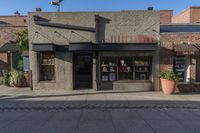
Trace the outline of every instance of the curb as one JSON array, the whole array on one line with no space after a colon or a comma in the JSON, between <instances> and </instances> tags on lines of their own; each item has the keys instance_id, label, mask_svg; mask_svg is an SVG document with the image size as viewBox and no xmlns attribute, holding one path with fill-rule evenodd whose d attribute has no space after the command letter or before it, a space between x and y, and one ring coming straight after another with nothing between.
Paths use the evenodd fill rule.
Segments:
<instances>
[{"instance_id":1,"label":"curb","mask_svg":"<svg viewBox=\"0 0 200 133\"><path fill-rule=\"evenodd\" d=\"M168 105L159 105L149 104L143 105L119 104L83 104L79 105L69 104L51 105L40 104L38 105L22 105L14 104L16 105L10 104L8 105L0 105L0 111L9 110L29 110L42 111L59 110L67 110L84 109L89 109L93 110L98 109L105 109L103 110L110 109L146 109L154 109L158 110L167 109L195 109L200 110L200 105L178 105L174 104Z\"/></svg>"}]
</instances>

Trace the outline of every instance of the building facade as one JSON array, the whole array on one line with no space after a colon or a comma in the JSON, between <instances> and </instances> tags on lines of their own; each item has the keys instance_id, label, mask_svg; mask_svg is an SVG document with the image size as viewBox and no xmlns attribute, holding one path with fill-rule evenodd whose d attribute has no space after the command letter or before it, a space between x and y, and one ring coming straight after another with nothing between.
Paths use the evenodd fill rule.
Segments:
<instances>
[{"instance_id":1,"label":"building facade","mask_svg":"<svg viewBox=\"0 0 200 133\"><path fill-rule=\"evenodd\" d=\"M18 49L16 45L16 33L22 30L27 28L27 16L21 16L19 12L15 12L15 15L13 16L0 16L0 74L2 70L6 70L14 67L15 68L16 68L18 59L20 56L18 53Z\"/></svg>"},{"instance_id":2,"label":"building facade","mask_svg":"<svg viewBox=\"0 0 200 133\"><path fill-rule=\"evenodd\" d=\"M152 10L140 11L101 12L77 12L55 13L36 12L29 14L29 22L28 26L29 30L30 60L30 65L33 75L32 74L33 89L64 89L68 90L83 89L106 90L128 90L137 91L160 90L159 79L159 71L172 70L179 75L179 82L178 89L184 89L195 90L199 88L198 82L200 81L200 58L199 56L200 26L197 21L200 20L198 13L200 9L199 7L191 7L173 17L173 10L164 10L156 11Z\"/></svg>"},{"instance_id":3,"label":"building facade","mask_svg":"<svg viewBox=\"0 0 200 133\"><path fill-rule=\"evenodd\" d=\"M182 91L199 91L200 83L199 85L200 77L200 71L199 67L200 59L199 61L200 49L200 23L199 25L200 19L200 7L191 7L171 18L172 23L168 23L162 24L160 26L161 31L160 32L161 37L160 60L160 69L161 71L166 70L172 70L179 75L179 82L178 89Z\"/></svg>"},{"instance_id":4,"label":"building facade","mask_svg":"<svg viewBox=\"0 0 200 133\"><path fill-rule=\"evenodd\" d=\"M122 11L120 12L95 12L53 13L37 12L29 14L29 22L28 27L29 31L30 59L30 66L32 73L33 89L64 89L68 90L81 89L108 90L129 90L136 91L159 90L159 47L160 37L158 34L160 30L160 16L159 11Z\"/></svg>"}]
</instances>

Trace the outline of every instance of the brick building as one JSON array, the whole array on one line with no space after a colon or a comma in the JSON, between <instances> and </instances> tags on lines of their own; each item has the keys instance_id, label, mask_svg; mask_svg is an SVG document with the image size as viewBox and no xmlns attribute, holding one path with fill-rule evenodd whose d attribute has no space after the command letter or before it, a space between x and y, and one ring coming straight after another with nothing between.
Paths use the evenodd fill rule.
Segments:
<instances>
[{"instance_id":1,"label":"brick building","mask_svg":"<svg viewBox=\"0 0 200 133\"><path fill-rule=\"evenodd\" d=\"M180 13L175 16L172 17L172 23L200 23L200 7L198 6L194 6L190 7L186 9Z\"/></svg>"},{"instance_id":2,"label":"brick building","mask_svg":"<svg viewBox=\"0 0 200 133\"><path fill-rule=\"evenodd\" d=\"M158 11L160 12L160 24L165 24L172 23L173 10L162 10Z\"/></svg>"},{"instance_id":3,"label":"brick building","mask_svg":"<svg viewBox=\"0 0 200 133\"><path fill-rule=\"evenodd\" d=\"M179 75L180 81L178 87L178 88L189 91L195 91L199 88L200 74L200 56L199 58L200 52L200 23L199 25L200 19L200 7L191 7L172 17L168 17L169 19L172 23L162 23L160 26L161 45L160 52L160 69L161 71L166 70L173 70Z\"/></svg>"},{"instance_id":4,"label":"brick building","mask_svg":"<svg viewBox=\"0 0 200 133\"><path fill-rule=\"evenodd\" d=\"M14 16L0 16L0 70L2 70L10 68L11 66L15 66L16 64L15 60L17 55L16 53L17 49L16 44L16 37L15 33L22 30L23 29L27 28L27 16L20 16L20 13L18 12L16 12Z\"/></svg>"}]
</instances>

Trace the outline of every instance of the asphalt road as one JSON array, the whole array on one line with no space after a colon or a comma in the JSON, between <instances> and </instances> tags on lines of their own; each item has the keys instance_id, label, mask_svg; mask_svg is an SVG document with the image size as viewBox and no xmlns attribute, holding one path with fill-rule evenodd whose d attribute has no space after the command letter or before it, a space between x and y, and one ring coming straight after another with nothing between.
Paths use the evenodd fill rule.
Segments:
<instances>
[{"instance_id":1,"label":"asphalt road","mask_svg":"<svg viewBox=\"0 0 200 133\"><path fill-rule=\"evenodd\" d=\"M7 88L3 86L0 86L0 133L200 133L200 94L185 94L177 93L173 95L165 95L161 92L107 92L100 92L88 90L75 92L77 91L68 92L66 91L46 90L30 91L29 88Z\"/></svg>"},{"instance_id":2,"label":"asphalt road","mask_svg":"<svg viewBox=\"0 0 200 133\"><path fill-rule=\"evenodd\" d=\"M200 110L196 109L140 109L124 109L79 109L59 110L39 111L35 110L11 111L0 111L0 133L200 133Z\"/></svg>"}]
</instances>

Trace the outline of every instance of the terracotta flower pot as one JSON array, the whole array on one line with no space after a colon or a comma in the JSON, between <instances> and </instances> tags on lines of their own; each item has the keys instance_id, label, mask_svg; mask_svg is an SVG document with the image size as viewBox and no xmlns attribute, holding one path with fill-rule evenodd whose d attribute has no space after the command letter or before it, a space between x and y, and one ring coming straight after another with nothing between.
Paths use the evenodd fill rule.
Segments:
<instances>
[{"instance_id":1,"label":"terracotta flower pot","mask_svg":"<svg viewBox=\"0 0 200 133\"><path fill-rule=\"evenodd\" d=\"M172 80L162 79L161 77L160 81L161 79L161 84L162 90L164 94L169 94L167 95L172 94L175 92L176 88L176 81Z\"/></svg>"}]
</instances>

